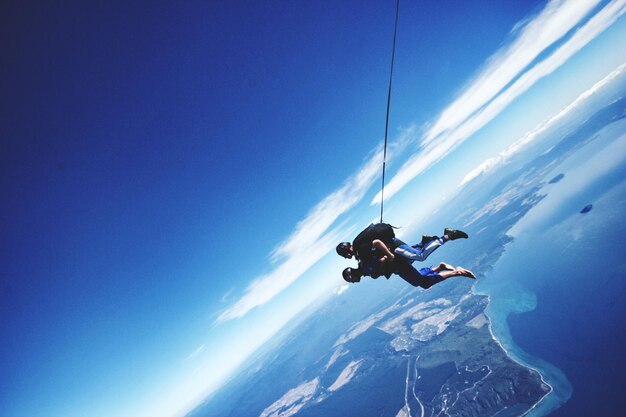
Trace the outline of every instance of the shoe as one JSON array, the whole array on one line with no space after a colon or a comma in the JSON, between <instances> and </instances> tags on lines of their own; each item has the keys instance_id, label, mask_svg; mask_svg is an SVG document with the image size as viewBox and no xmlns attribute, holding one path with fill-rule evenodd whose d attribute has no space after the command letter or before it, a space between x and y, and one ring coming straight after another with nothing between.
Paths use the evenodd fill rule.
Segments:
<instances>
[{"instance_id":1,"label":"shoe","mask_svg":"<svg viewBox=\"0 0 626 417\"><path fill-rule=\"evenodd\" d=\"M460 238L464 238L464 239L468 238L468 234L460 230L453 229L449 228L445 228L447 229L444 229L444 235L446 235L447 236L449 240L455 240Z\"/></svg>"},{"instance_id":2,"label":"shoe","mask_svg":"<svg viewBox=\"0 0 626 417\"><path fill-rule=\"evenodd\" d=\"M421 246L423 247L424 246L434 239L434 237L429 235L423 235L422 238L420 245Z\"/></svg>"}]
</instances>

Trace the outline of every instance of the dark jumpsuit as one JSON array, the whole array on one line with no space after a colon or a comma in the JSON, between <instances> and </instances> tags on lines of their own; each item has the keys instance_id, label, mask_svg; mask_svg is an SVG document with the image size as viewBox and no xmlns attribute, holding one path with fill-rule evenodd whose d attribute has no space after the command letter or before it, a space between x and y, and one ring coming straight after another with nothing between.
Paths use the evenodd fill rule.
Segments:
<instances>
[{"instance_id":1,"label":"dark jumpsuit","mask_svg":"<svg viewBox=\"0 0 626 417\"><path fill-rule=\"evenodd\" d=\"M393 261L382 263L375 257L368 257L368 259L359 261L359 268L364 274L376 279L384 274L388 279L391 274L396 274L413 286L427 289L445 279L430 267L422 268L418 270L412 266L410 262L401 257L396 257Z\"/></svg>"}]
</instances>

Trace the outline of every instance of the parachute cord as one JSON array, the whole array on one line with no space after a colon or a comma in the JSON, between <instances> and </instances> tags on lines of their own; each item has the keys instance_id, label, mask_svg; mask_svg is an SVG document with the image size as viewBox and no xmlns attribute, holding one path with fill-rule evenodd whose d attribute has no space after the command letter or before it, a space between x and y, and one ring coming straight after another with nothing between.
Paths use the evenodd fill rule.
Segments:
<instances>
[{"instance_id":1,"label":"parachute cord","mask_svg":"<svg viewBox=\"0 0 626 417\"><path fill-rule=\"evenodd\" d=\"M388 129L390 108L390 104L392 88L392 83L394 63L397 30L399 9L399 0L396 0L396 14L395 19L392 52L390 75L389 81L385 128L384 146L383 159L382 174L381 197L381 201L380 222L383 222L384 194L386 160L388 137Z\"/></svg>"}]
</instances>

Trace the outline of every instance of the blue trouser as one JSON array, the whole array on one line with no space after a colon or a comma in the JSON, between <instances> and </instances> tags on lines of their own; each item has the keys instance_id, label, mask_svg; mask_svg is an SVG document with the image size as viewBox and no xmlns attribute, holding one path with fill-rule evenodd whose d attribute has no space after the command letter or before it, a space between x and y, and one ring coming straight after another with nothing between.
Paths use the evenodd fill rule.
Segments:
<instances>
[{"instance_id":1,"label":"blue trouser","mask_svg":"<svg viewBox=\"0 0 626 417\"><path fill-rule=\"evenodd\" d=\"M412 262L415 261L423 261L435 250L445 243L443 238L435 237L423 246L419 245L410 246L394 237L394 242L400 243L394 250L394 254L401 256Z\"/></svg>"}]
</instances>

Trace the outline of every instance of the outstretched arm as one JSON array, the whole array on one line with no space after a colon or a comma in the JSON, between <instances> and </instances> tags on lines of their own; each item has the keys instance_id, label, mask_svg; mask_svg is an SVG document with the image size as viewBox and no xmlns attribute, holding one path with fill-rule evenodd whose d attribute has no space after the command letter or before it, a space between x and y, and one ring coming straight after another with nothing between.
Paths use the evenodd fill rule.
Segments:
<instances>
[{"instance_id":1,"label":"outstretched arm","mask_svg":"<svg viewBox=\"0 0 626 417\"><path fill-rule=\"evenodd\" d=\"M372 243L373 247L379 250L384 254L388 261L389 260L393 260L395 256L394 255L390 250L381 240L377 239L374 239Z\"/></svg>"}]
</instances>

